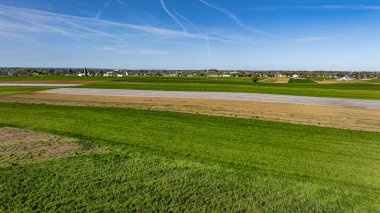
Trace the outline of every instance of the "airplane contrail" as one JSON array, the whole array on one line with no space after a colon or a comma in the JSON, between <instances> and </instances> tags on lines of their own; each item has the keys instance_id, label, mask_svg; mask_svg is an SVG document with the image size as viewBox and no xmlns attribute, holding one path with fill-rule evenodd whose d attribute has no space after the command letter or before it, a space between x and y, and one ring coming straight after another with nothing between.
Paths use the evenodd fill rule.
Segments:
<instances>
[{"instance_id":1,"label":"airplane contrail","mask_svg":"<svg viewBox=\"0 0 380 213\"><path fill-rule=\"evenodd\" d=\"M207 43L207 46L206 46L209 53L210 55L211 53L210 44L210 40L209 40L207 32L206 34L202 33L198 27L194 25L191 21L182 15L175 11L175 12L177 15L178 16L187 22L197 31L199 35L203 37Z\"/></svg>"},{"instance_id":2,"label":"airplane contrail","mask_svg":"<svg viewBox=\"0 0 380 213\"><path fill-rule=\"evenodd\" d=\"M160 0L160 2L161 6L166 13L182 28L183 32L188 32L185 26L172 14L166 6L165 2L164 0Z\"/></svg>"},{"instance_id":3,"label":"airplane contrail","mask_svg":"<svg viewBox=\"0 0 380 213\"><path fill-rule=\"evenodd\" d=\"M105 4L106 5L102 8L104 9L99 10L97 13L95 18L98 19L100 18L104 10L108 7L112 0L108 0Z\"/></svg>"},{"instance_id":4,"label":"airplane contrail","mask_svg":"<svg viewBox=\"0 0 380 213\"><path fill-rule=\"evenodd\" d=\"M237 16L236 16L231 12L221 6L209 2L205 0L197 0L201 3L222 13L226 15L228 17L238 25L248 30L250 30L260 34L268 35L269 36L273 36L273 35L269 33L253 27L248 26L242 23Z\"/></svg>"}]
</instances>

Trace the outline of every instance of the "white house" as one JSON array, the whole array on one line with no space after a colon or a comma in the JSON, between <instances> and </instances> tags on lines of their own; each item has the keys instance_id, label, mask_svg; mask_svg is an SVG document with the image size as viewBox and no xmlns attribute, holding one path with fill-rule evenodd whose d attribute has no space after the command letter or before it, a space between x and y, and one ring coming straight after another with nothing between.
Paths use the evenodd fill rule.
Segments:
<instances>
[{"instance_id":1,"label":"white house","mask_svg":"<svg viewBox=\"0 0 380 213\"><path fill-rule=\"evenodd\" d=\"M116 75L112 72L107 72L103 74L103 76L110 77L112 77Z\"/></svg>"},{"instance_id":2,"label":"white house","mask_svg":"<svg viewBox=\"0 0 380 213\"><path fill-rule=\"evenodd\" d=\"M300 77L296 74L295 74L291 76L293 77L291 78L296 78L296 79Z\"/></svg>"}]
</instances>

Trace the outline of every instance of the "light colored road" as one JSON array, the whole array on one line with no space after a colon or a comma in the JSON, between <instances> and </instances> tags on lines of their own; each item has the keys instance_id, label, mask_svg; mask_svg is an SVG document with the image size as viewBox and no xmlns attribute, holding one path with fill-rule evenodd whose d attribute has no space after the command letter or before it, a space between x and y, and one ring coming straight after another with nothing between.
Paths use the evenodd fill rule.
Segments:
<instances>
[{"instance_id":1,"label":"light colored road","mask_svg":"<svg viewBox=\"0 0 380 213\"><path fill-rule=\"evenodd\" d=\"M95 89L73 88L61 88L57 89L42 91L40 93L64 94L81 95L109 96L132 97L161 98L174 98L197 99L227 100L236 101L266 102L273 103L302 104L306 105L323 106L346 107L352 108L375 109L380 109L380 100L367 100L355 99L333 98L311 97L300 96L278 95L267 94L247 93L212 92L194 92L172 91L162 91L140 90L103 89Z\"/></svg>"},{"instance_id":2,"label":"light colored road","mask_svg":"<svg viewBox=\"0 0 380 213\"><path fill-rule=\"evenodd\" d=\"M62 84L42 83L0 83L0 88L1 86L8 87L12 86L19 87L63 87L78 86L82 84Z\"/></svg>"}]
</instances>

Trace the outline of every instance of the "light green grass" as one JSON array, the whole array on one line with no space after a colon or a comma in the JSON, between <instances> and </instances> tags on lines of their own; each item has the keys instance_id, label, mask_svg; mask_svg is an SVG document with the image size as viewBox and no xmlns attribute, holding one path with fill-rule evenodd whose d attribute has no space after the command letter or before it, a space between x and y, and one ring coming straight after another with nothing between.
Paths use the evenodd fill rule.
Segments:
<instances>
[{"instance_id":1,"label":"light green grass","mask_svg":"<svg viewBox=\"0 0 380 213\"><path fill-rule=\"evenodd\" d=\"M313 80L309 79L297 79L291 78L288 83L315 83Z\"/></svg>"},{"instance_id":2,"label":"light green grass","mask_svg":"<svg viewBox=\"0 0 380 213\"><path fill-rule=\"evenodd\" d=\"M236 211L240 210L277 212L314 211L345 212L349 211L366 212L380 211L380 133L343 130L282 123L152 111L87 107L73 107L21 104L10 104L0 103L0 126L14 126L74 137L116 150L111 153L81 157L76 157L22 167L11 167L0 170L0 204L3 211L21 210L32 211L78 211L86 208L92 211L103 209L107 211L127 209L141 211L155 210L170 211L181 211L186 208L195 212L204 211Z\"/></svg>"},{"instance_id":3,"label":"light green grass","mask_svg":"<svg viewBox=\"0 0 380 213\"><path fill-rule=\"evenodd\" d=\"M252 82L251 78L246 77L236 78L229 78L201 77L138 77L130 76L132 77L128 77L117 79L116 80L116 81L123 82L135 82L156 83L185 83L212 84L233 84L244 85L248 85L252 84Z\"/></svg>"}]
</instances>

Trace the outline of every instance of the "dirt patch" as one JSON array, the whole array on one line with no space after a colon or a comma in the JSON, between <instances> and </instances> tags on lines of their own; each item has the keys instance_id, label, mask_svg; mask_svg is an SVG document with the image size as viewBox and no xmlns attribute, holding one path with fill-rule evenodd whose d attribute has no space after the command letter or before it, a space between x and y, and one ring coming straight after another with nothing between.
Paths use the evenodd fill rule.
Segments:
<instances>
[{"instance_id":1,"label":"dirt patch","mask_svg":"<svg viewBox=\"0 0 380 213\"><path fill-rule=\"evenodd\" d=\"M19 165L24 165L49 160L56 159L83 154L87 152L92 152L96 150L95 146L90 148L82 146L77 139L74 139L60 136L44 133L36 132L15 128L0 128L0 167L14 166Z\"/></svg>"},{"instance_id":2,"label":"dirt patch","mask_svg":"<svg viewBox=\"0 0 380 213\"><path fill-rule=\"evenodd\" d=\"M267 83L288 83L290 79L288 78L270 78L265 81Z\"/></svg>"},{"instance_id":3,"label":"dirt patch","mask_svg":"<svg viewBox=\"0 0 380 213\"><path fill-rule=\"evenodd\" d=\"M56 105L81 106L113 107L122 108L131 108L164 111L172 111L199 114L244 118L286 122L298 124L304 124L329 127L348 129L380 132L380 110L331 107L311 106L292 104L264 103L257 102L235 101L170 98L146 98L124 97L91 96L89 95L70 95L50 94L33 93L29 94L14 95L1 99L0 101L7 102L32 103L40 103Z\"/></svg>"}]
</instances>

